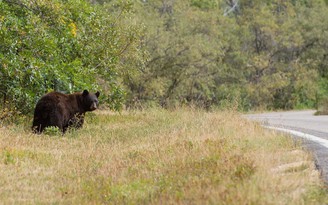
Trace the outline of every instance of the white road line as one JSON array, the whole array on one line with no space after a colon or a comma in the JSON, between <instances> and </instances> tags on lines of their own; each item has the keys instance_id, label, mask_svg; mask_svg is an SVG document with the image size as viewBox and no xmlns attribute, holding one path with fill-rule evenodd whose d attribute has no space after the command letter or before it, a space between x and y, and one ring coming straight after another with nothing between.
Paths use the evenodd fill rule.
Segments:
<instances>
[{"instance_id":1,"label":"white road line","mask_svg":"<svg viewBox=\"0 0 328 205\"><path fill-rule=\"evenodd\" d=\"M308 134L298 131L283 128L279 128L270 126L263 126L266 128L280 131L288 133L305 139L310 140L314 142L318 143L323 146L327 148L328 148L328 140L323 139L315 136L313 135Z\"/></svg>"}]
</instances>

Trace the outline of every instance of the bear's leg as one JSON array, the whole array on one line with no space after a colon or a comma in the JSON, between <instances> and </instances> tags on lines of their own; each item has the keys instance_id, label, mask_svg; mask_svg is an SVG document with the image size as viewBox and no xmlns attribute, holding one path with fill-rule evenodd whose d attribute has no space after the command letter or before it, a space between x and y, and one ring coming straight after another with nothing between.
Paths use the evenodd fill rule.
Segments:
<instances>
[{"instance_id":1,"label":"bear's leg","mask_svg":"<svg viewBox=\"0 0 328 205\"><path fill-rule=\"evenodd\" d=\"M57 112L54 112L51 116L48 124L47 127L49 126L58 127L60 131L64 132L63 120L61 114Z\"/></svg>"},{"instance_id":2,"label":"bear's leg","mask_svg":"<svg viewBox=\"0 0 328 205\"><path fill-rule=\"evenodd\" d=\"M33 133L38 134L39 134L43 131L44 127L41 125L43 124L33 123L32 129Z\"/></svg>"},{"instance_id":3,"label":"bear's leg","mask_svg":"<svg viewBox=\"0 0 328 205\"><path fill-rule=\"evenodd\" d=\"M38 134L42 133L44 129L47 125L45 122L47 121L43 120L39 120L39 118L38 117L34 117L32 128L32 131L37 134Z\"/></svg>"}]
</instances>

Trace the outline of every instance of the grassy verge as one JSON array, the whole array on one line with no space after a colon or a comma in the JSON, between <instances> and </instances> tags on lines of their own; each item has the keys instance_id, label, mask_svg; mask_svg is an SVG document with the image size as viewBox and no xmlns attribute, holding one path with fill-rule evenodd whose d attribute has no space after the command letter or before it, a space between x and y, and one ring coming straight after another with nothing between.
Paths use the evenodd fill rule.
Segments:
<instances>
[{"instance_id":1,"label":"grassy verge","mask_svg":"<svg viewBox=\"0 0 328 205\"><path fill-rule=\"evenodd\" d=\"M146 112L135 112L116 114L100 111L87 117L85 127L62 136L33 135L26 126L12 126L0 128L0 199L1 203L47 204L217 204L328 204L328 195L314 166L311 156L289 137L267 131L258 125L241 118L236 112L207 112L195 110L180 110L173 112L158 110L150 110Z\"/></svg>"},{"instance_id":2,"label":"grassy verge","mask_svg":"<svg viewBox=\"0 0 328 205\"><path fill-rule=\"evenodd\" d=\"M314 114L319 115L328 115L328 97L324 97L326 98L321 99L318 104L317 112Z\"/></svg>"}]
</instances>

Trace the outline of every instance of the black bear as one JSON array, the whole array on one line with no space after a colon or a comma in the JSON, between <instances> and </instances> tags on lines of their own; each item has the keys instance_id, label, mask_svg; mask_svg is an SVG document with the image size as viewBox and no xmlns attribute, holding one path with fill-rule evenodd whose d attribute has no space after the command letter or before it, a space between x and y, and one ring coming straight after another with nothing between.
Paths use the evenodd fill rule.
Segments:
<instances>
[{"instance_id":1,"label":"black bear","mask_svg":"<svg viewBox=\"0 0 328 205\"><path fill-rule=\"evenodd\" d=\"M100 94L99 92L93 93L89 93L86 89L82 93L66 94L61 93L57 92L51 92L43 96L37 103L35 108L32 129L34 133L41 133L46 127L53 126L58 127L64 134L69 127L79 128L83 126L85 112L90 111L97 109L98 105L98 98Z\"/></svg>"}]
</instances>

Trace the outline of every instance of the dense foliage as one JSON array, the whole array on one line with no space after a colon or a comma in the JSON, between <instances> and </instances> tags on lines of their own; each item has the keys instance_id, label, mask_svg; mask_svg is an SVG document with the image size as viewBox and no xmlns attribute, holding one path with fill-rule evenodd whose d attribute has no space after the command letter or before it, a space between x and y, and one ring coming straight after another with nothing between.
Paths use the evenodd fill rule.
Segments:
<instances>
[{"instance_id":1,"label":"dense foliage","mask_svg":"<svg viewBox=\"0 0 328 205\"><path fill-rule=\"evenodd\" d=\"M137 15L140 23L146 24L146 32L143 46L149 54L149 58L141 72L126 79L126 84L130 90L129 103L139 105L149 101L164 106L174 106L178 104L190 103L206 107L222 105L236 101L241 109L252 109L260 107L266 109L289 109L315 106L318 99L327 94L327 42L328 10L325 1L303 1L257 0L253 1L241 0L184 0L178 1L166 0L142 1L136 4Z\"/></svg>"},{"instance_id":2,"label":"dense foliage","mask_svg":"<svg viewBox=\"0 0 328 205\"><path fill-rule=\"evenodd\" d=\"M50 0L0 0L0 96L2 100L1 104L5 108L9 107L23 113L31 113L38 98L45 93L54 90L69 93L88 89L94 92L99 89L102 93L102 99L118 110L122 104L122 98L123 92L120 88L117 80L119 65L119 60L125 56L125 50L129 47L133 48L134 43L139 32L137 27L130 24L126 26L124 22L129 17L130 5L126 3L113 3L109 6L99 6L86 1L74 0ZM131 50L129 55L134 54Z\"/></svg>"},{"instance_id":3,"label":"dense foliage","mask_svg":"<svg viewBox=\"0 0 328 205\"><path fill-rule=\"evenodd\" d=\"M99 89L103 93L101 102L106 102L113 109L121 109L124 104L128 107L162 106L167 107L191 104L207 108L235 103L243 110L260 108L269 109L288 109L316 106L318 100L328 95L327 87L328 79L328 45L326 41L328 37L328 12L327 1L321 0L284 1L278 0L143 0L130 1L126 0L33 0L0 0L0 97L3 110L9 108L24 113L31 113L38 98L52 89L68 93L88 89L94 91Z\"/></svg>"}]
</instances>

